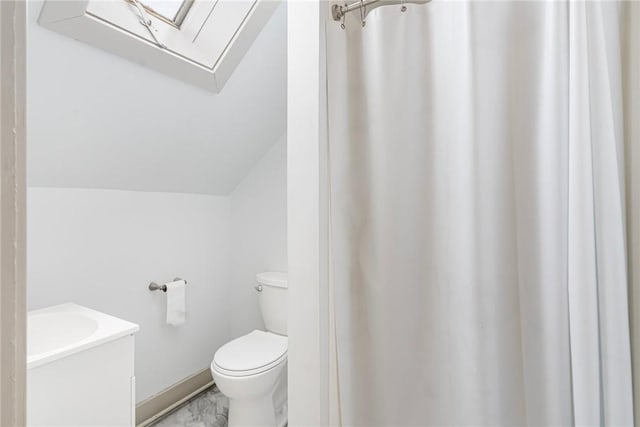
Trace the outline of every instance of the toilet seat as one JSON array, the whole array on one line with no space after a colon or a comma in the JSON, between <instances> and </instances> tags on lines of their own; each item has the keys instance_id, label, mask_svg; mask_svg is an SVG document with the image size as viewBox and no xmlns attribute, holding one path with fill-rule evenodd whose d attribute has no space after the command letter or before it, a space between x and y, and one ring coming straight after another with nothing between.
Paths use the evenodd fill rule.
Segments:
<instances>
[{"instance_id":1,"label":"toilet seat","mask_svg":"<svg viewBox=\"0 0 640 427\"><path fill-rule=\"evenodd\" d=\"M241 377L255 375L269 370L286 360L287 354L287 347L288 341L287 337L268 332L255 330L248 334L233 340L223 346L215 353L212 367L218 372L224 375L236 377Z\"/></svg>"}]
</instances>

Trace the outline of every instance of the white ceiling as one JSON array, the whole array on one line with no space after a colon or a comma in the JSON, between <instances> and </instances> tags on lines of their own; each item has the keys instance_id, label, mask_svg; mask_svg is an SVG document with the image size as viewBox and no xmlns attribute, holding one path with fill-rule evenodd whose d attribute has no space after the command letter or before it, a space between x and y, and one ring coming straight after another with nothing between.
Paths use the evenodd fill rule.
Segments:
<instances>
[{"instance_id":1,"label":"white ceiling","mask_svg":"<svg viewBox=\"0 0 640 427\"><path fill-rule=\"evenodd\" d=\"M286 5L280 5L221 92L213 94L40 27L36 21L42 2L29 2L27 106L28 181L30 186L75 187L214 194L228 194L268 149L284 134L286 126Z\"/></svg>"}]
</instances>

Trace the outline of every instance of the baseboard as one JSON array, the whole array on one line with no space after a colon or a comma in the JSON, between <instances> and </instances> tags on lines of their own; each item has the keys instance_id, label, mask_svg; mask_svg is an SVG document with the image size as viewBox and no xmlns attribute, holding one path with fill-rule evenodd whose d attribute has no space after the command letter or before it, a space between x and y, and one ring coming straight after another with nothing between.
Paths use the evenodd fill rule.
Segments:
<instances>
[{"instance_id":1,"label":"baseboard","mask_svg":"<svg viewBox=\"0 0 640 427\"><path fill-rule=\"evenodd\" d=\"M147 426L199 393L213 385L213 380L209 367L186 378L136 405L136 426L143 427Z\"/></svg>"}]
</instances>

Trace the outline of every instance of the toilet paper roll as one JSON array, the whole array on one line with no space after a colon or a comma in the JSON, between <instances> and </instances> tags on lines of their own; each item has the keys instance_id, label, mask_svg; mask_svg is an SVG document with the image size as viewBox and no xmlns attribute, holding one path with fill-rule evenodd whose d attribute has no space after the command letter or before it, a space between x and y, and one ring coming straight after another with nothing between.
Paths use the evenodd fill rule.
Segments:
<instances>
[{"instance_id":1,"label":"toilet paper roll","mask_svg":"<svg viewBox=\"0 0 640 427\"><path fill-rule=\"evenodd\" d=\"M166 292L167 294L167 311L166 320L167 324L175 326L183 324L186 319L186 282L183 280L175 280L177 281L170 282L166 284L167 288Z\"/></svg>"}]
</instances>

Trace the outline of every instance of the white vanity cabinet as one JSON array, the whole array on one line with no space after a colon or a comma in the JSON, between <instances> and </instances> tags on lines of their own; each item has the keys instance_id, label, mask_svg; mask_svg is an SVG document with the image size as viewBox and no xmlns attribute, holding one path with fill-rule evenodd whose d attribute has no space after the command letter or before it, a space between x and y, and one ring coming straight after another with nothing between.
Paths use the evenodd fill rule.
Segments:
<instances>
[{"instance_id":1,"label":"white vanity cabinet","mask_svg":"<svg viewBox=\"0 0 640 427\"><path fill-rule=\"evenodd\" d=\"M100 324L106 315L98 312L95 328L91 333L91 327L79 325L87 309L69 303L68 308L79 310L72 316L61 314L67 318L60 321L57 327L65 326L72 330L75 324L82 333L76 331L58 332L58 336L48 331L52 335L40 334L30 326L28 334L33 334L34 339L47 340L51 343L30 343L30 349L47 351L36 353L29 351L27 378L27 426L135 426L134 332L138 330L138 326L109 316L111 325ZM36 320L34 328L52 326L38 325ZM53 322L55 327L55 320L47 318L47 323ZM57 341L67 345L55 345Z\"/></svg>"}]
</instances>

